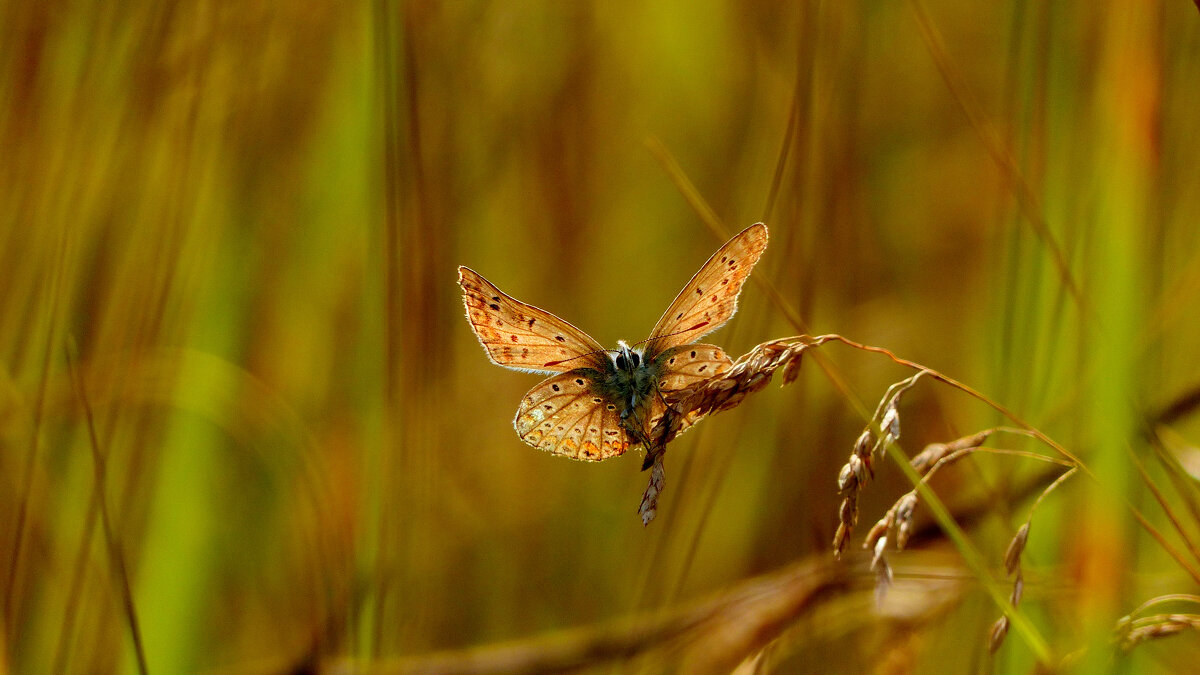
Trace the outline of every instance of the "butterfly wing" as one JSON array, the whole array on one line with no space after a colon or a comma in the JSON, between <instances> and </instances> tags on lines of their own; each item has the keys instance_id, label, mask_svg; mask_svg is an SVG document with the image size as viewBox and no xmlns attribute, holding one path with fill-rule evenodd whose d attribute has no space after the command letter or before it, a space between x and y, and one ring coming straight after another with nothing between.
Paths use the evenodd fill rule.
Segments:
<instances>
[{"instance_id":1,"label":"butterfly wing","mask_svg":"<svg viewBox=\"0 0 1200 675\"><path fill-rule=\"evenodd\" d=\"M673 348L657 357L660 370L658 385L661 392L666 398L670 398L670 393L681 390L725 372L732 366L732 361L719 346L705 344L691 344L680 347ZM650 412L648 428L652 429L666 411L666 405L662 397L656 397ZM682 421L681 431L689 427L699 420L702 416L692 411Z\"/></svg>"},{"instance_id":2,"label":"butterfly wing","mask_svg":"<svg viewBox=\"0 0 1200 675\"><path fill-rule=\"evenodd\" d=\"M580 369L559 374L544 380L529 391L523 399L514 420L514 427L522 440L535 448L579 460L598 461L623 454L630 446L628 435L621 426L617 406L593 392L592 383L597 372L588 369Z\"/></svg>"},{"instance_id":3,"label":"butterfly wing","mask_svg":"<svg viewBox=\"0 0 1200 675\"><path fill-rule=\"evenodd\" d=\"M607 357L602 346L581 330L551 313L510 297L473 270L459 266L459 284L462 288L467 317L475 334L493 363L510 368L532 372L552 373L567 371L583 367L603 368Z\"/></svg>"},{"instance_id":4,"label":"butterfly wing","mask_svg":"<svg viewBox=\"0 0 1200 675\"><path fill-rule=\"evenodd\" d=\"M671 349L657 357L660 369L658 384L660 389L667 392L677 391L725 372L732 366L732 361L720 347L708 344L691 344Z\"/></svg>"},{"instance_id":5,"label":"butterfly wing","mask_svg":"<svg viewBox=\"0 0 1200 675\"><path fill-rule=\"evenodd\" d=\"M729 240L709 258L672 302L651 332L645 352L649 359L675 346L691 343L724 324L736 312L738 296L746 279L764 251L768 240L767 227L760 222L747 228Z\"/></svg>"}]
</instances>

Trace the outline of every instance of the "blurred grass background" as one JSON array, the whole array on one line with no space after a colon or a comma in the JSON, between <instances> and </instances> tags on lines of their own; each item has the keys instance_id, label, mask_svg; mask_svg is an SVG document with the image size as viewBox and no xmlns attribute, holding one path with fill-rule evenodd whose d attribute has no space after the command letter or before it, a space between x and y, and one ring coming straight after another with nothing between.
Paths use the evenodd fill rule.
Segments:
<instances>
[{"instance_id":1,"label":"blurred grass background","mask_svg":"<svg viewBox=\"0 0 1200 675\"><path fill-rule=\"evenodd\" d=\"M280 671L345 656L357 663L509 640L675 605L827 550L837 519L836 475L864 421L817 367L701 425L671 446L660 518L644 530L635 512L645 479L634 456L588 466L537 453L517 440L509 420L534 377L491 366L463 320L454 267L469 264L512 295L560 314L606 344L642 339L674 294L721 241L704 226L651 148L660 143L731 232L763 219L773 239L755 275L771 280L813 333L834 331L926 364L988 393L1085 459L1098 479L1078 478L1043 505L1029 540L1024 607L1059 658L1088 645L1087 666L1164 673L1192 662L1197 636L1184 634L1113 661L1104 641L1117 618L1151 596L1197 586L1128 513L1134 504L1182 550L1196 533L1197 420L1185 396L1200 385L1200 187L1200 16L1191 2L1005 3L728 2L588 3L88 3L68 1L0 4L0 554L4 600L3 661L15 673L136 671L141 651L151 672ZM1015 635L990 662L985 637L999 610L971 587L945 613L873 627L869 602L797 626L771 655L779 669L1028 672L1034 655ZM946 502L985 498L993 506L970 533L1001 579L1003 548L1029 508L1011 492L1028 465L984 456L934 481ZM1000 422L994 412L945 388L922 384L902 408L908 452ZM748 284L736 320L711 338L732 354L797 331L759 285ZM867 407L907 372L879 358L832 348L824 353ZM952 548L896 557L898 573L965 577ZM908 485L889 465L864 500L864 530ZM1183 525L1173 530L1136 471L1141 462ZM615 668L657 672L680 655L670 651ZM1181 413L1154 425L1153 413L1174 403Z\"/></svg>"}]
</instances>

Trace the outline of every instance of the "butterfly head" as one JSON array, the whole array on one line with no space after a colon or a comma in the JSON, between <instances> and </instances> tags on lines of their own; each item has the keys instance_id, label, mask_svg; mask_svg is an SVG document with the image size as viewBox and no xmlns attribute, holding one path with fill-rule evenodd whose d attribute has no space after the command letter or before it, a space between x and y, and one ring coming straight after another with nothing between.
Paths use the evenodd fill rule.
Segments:
<instances>
[{"instance_id":1,"label":"butterfly head","mask_svg":"<svg viewBox=\"0 0 1200 675\"><path fill-rule=\"evenodd\" d=\"M610 352L610 356L613 360L615 366L618 371L628 373L632 373L638 369L642 364L643 358L643 354L642 350L633 348L622 340L618 341L618 349Z\"/></svg>"}]
</instances>

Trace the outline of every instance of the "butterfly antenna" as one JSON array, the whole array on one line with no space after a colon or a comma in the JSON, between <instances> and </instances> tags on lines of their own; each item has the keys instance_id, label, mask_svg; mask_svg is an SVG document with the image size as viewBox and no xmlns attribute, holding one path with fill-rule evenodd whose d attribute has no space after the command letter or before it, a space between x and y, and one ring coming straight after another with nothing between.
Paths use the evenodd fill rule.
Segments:
<instances>
[{"instance_id":1,"label":"butterfly antenna","mask_svg":"<svg viewBox=\"0 0 1200 675\"><path fill-rule=\"evenodd\" d=\"M565 363L578 359L589 357L596 354L612 352L616 350L597 350L592 352L587 353L561 360L548 362L544 364L544 367L558 366Z\"/></svg>"},{"instance_id":2,"label":"butterfly antenna","mask_svg":"<svg viewBox=\"0 0 1200 675\"><path fill-rule=\"evenodd\" d=\"M657 336L646 338L628 346L634 347L651 341L674 336L693 331L694 330L704 325L705 324L699 324L701 325L691 327L675 332Z\"/></svg>"}]
</instances>

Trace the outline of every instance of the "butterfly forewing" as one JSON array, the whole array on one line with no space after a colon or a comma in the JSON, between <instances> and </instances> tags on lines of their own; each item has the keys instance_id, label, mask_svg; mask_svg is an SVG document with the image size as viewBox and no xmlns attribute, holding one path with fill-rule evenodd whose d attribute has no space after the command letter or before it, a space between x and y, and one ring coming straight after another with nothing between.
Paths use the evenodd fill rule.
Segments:
<instances>
[{"instance_id":1,"label":"butterfly forewing","mask_svg":"<svg viewBox=\"0 0 1200 675\"><path fill-rule=\"evenodd\" d=\"M593 370L567 372L546 379L529 391L523 399L514 420L514 426L521 440L536 448L575 459L597 461L622 454L631 446L628 437L621 425L616 405L603 399L592 391L590 376Z\"/></svg>"},{"instance_id":2,"label":"butterfly forewing","mask_svg":"<svg viewBox=\"0 0 1200 675\"><path fill-rule=\"evenodd\" d=\"M463 290L467 317L475 334L484 347L490 359L498 365L521 370L549 373L566 371L584 367L602 368L607 357L601 345L581 330L549 312L516 300L504 293L477 273L466 267L459 267L459 283Z\"/></svg>"},{"instance_id":3,"label":"butterfly forewing","mask_svg":"<svg viewBox=\"0 0 1200 675\"><path fill-rule=\"evenodd\" d=\"M685 286L659 320L647 341L646 354L649 359L672 347L691 343L722 325L736 312L738 295L745 281L765 249L768 237L765 225L758 223L747 228L726 242L700 269Z\"/></svg>"}]
</instances>

